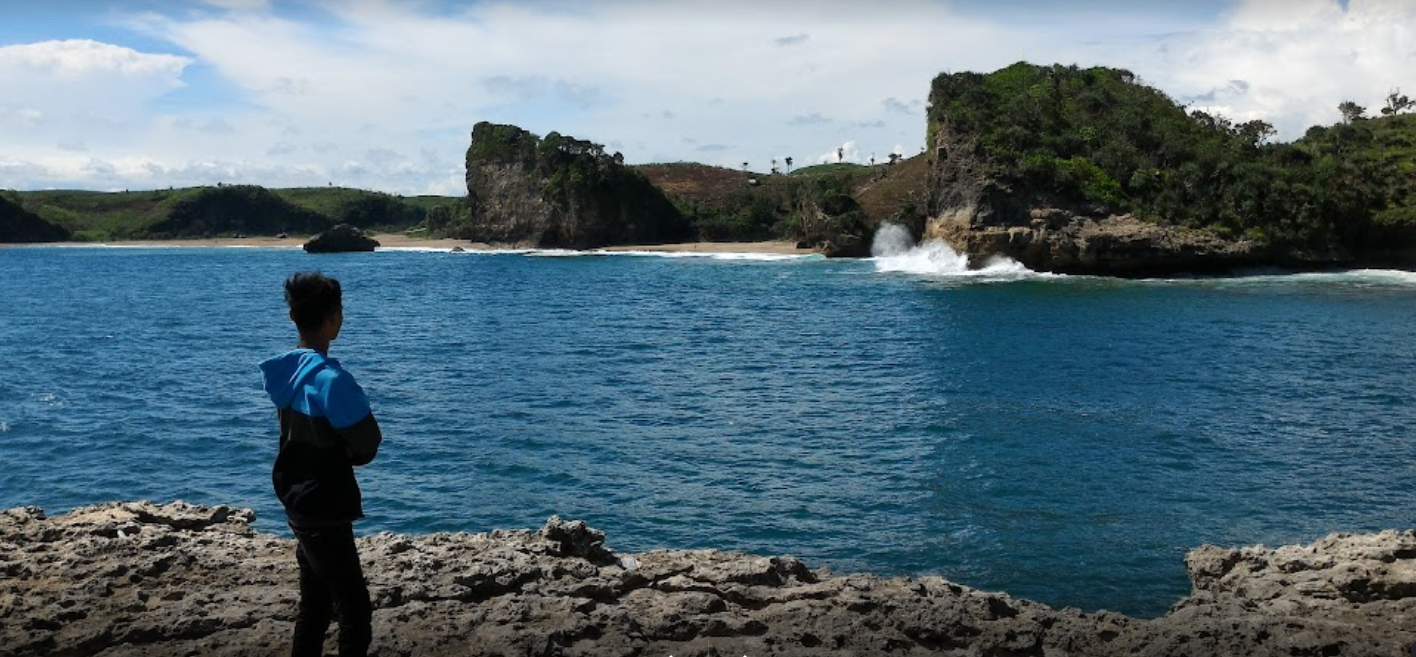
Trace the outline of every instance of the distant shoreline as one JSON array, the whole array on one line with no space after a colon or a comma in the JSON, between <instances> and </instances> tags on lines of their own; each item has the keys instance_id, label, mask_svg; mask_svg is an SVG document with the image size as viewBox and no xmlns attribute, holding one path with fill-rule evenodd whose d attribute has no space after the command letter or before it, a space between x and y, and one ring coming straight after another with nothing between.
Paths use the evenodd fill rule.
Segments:
<instances>
[{"instance_id":1,"label":"distant shoreline","mask_svg":"<svg viewBox=\"0 0 1416 657\"><path fill-rule=\"evenodd\" d=\"M310 237L248 237L244 238L215 238L159 240L121 240L94 242L0 243L0 248L45 247L90 247L111 246L134 247L231 247L300 248ZM743 253L785 255L809 255L817 252L811 249L799 248L794 241L762 241L758 242L698 242L644 245L619 245L587 250L611 252L714 253ZM479 251L503 250L487 244L447 238L419 238L397 233L373 234L380 244L380 248L397 249L413 248Z\"/></svg>"}]
</instances>

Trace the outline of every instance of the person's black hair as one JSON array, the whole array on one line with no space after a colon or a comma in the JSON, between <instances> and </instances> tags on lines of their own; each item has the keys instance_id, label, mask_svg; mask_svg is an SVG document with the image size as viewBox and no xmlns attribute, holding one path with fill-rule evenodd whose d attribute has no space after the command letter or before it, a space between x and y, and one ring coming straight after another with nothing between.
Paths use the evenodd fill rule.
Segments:
<instances>
[{"instance_id":1,"label":"person's black hair","mask_svg":"<svg viewBox=\"0 0 1416 657\"><path fill-rule=\"evenodd\" d=\"M326 320L342 309L342 292L340 284L337 280L319 273L296 273L289 277L284 284L286 301L289 307L291 318L301 333L312 333L320 329Z\"/></svg>"}]
</instances>

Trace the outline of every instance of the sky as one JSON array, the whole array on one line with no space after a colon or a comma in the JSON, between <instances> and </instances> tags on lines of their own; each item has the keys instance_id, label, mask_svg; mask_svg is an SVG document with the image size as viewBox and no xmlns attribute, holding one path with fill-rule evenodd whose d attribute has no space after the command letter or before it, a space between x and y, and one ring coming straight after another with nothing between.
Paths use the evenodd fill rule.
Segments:
<instances>
[{"instance_id":1,"label":"sky","mask_svg":"<svg viewBox=\"0 0 1416 657\"><path fill-rule=\"evenodd\" d=\"M930 81L939 73L989 72L1019 61L1125 68L1182 104L1234 119L1269 121L1283 141L1299 138L1309 127L1339 122L1338 103L1351 99L1375 114L1396 88L1416 93L1416 0L702 0L4 0L0 17L0 189L145 189L243 183L280 187L339 185L402 194L465 195L462 165L473 125L480 121L515 124L540 135L553 131L602 144L633 164L690 161L763 172L792 158L796 167L844 158L862 164L923 151Z\"/></svg>"}]
</instances>

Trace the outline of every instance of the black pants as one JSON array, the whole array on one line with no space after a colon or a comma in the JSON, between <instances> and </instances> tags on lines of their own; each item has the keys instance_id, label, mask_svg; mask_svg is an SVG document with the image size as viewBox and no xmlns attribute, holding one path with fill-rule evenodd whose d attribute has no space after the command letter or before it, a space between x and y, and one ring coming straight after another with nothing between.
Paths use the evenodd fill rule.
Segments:
<instances>
[{"instance_id":1,"label":"black pants","mask_svg":"<svg viewBox=\"0 0 1416 657\"><path fill-rule=\"evenodd\" d=\"M337 526L312 528L291 526L298 541L297 556L299 571L300 602L293 637L292 657L318 657L322 655L325 636L333 617L337 614L339 626L338 644L340 657L365 657L371 642L371 602L354 541L352 523Z\"/></svg>"}]
</instances>

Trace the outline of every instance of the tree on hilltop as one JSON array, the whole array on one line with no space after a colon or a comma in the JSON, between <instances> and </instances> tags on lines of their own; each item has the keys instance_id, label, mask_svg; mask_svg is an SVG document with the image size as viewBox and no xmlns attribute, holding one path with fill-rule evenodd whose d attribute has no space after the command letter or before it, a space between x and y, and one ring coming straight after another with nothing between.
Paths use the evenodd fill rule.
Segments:
<instances>
[{"instance_id":1,"label":"tree on hilltop","mask_svg":"<svg viewBox=\"0 0 1416 657\"><path fill-rule=\"evenodd\" d=\"M1400 113L1406 111L1416 105L1416 101L1412 101L1409 97L1400 93L1400 89L1396 87L1389 95L1386 100L1387 105L1380 110L1383 115L1395 115Z\"/></svg>"},{"instance_id":2,"label":"tree on hilltop","mask_svg":"<svg viewBox=\"0 0 1416 657\"><path fill-rule=\"evenodd\" d=\"M1350 124L1365 118L1366 108L1359 105L1354 102L1349 100L1339 104L1338 109L1342 116L1344 123Z\"/></svg>"}]
</instances>

